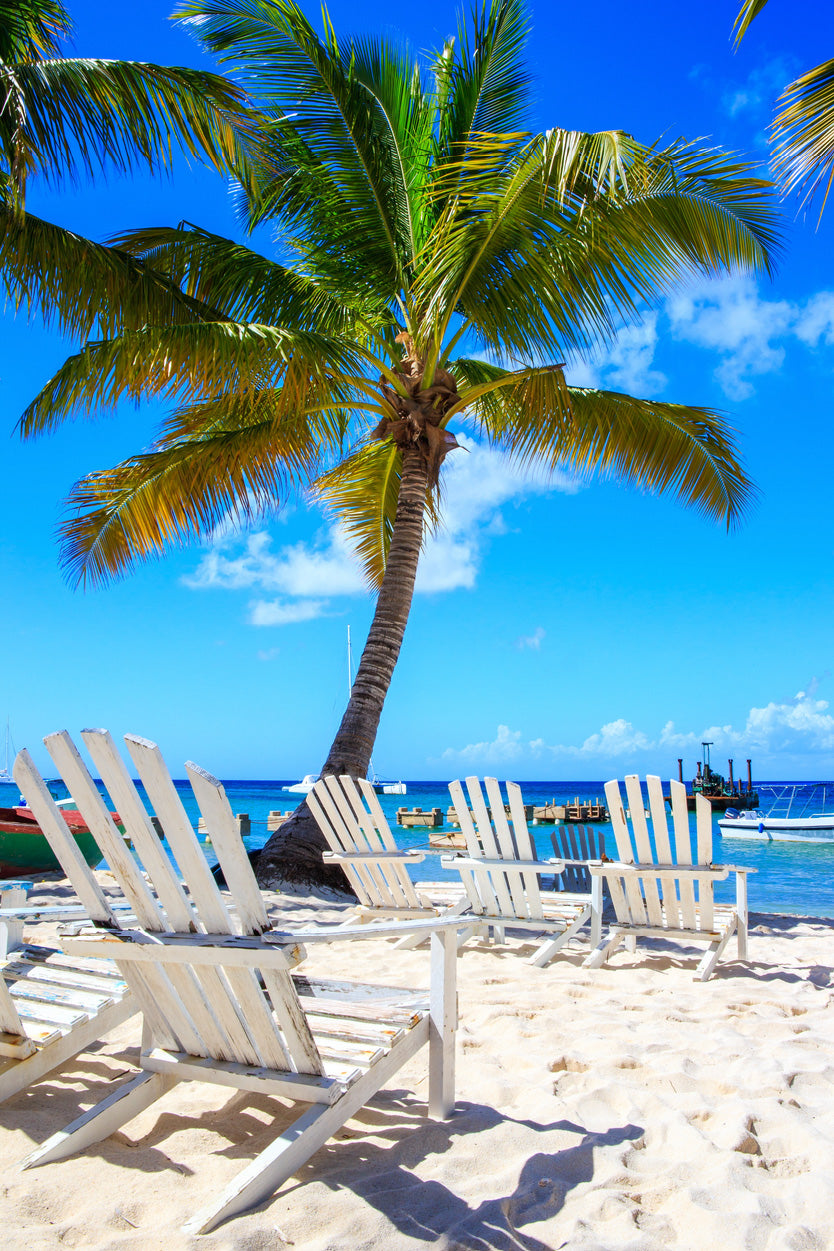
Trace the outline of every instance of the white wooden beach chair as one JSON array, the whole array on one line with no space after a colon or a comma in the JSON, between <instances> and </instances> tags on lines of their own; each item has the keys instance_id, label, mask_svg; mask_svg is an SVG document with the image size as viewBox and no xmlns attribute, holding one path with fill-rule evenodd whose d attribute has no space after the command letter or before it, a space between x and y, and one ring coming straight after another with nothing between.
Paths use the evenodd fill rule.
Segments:
<instances>
[{"instance_id":1,"label":"white wooden beach chair","mask_svg":"<svg viewBox=\"0 0 834 1251\"><path fill-rule=\"evenodd\" d=\"M49 736L44 743L96 838L136 917L134 925L122 926L75 846L44 783L26 751L19 754L13 774L93 922L87 931L61 938L70 957L111 956L141 1006L144 1022L139 1074L35 1150L23 1164L26 1168L60 1159L105 1139L180 1081L194 1080L279 1096L302 1105L301 1115L263 1150L219 1197L185 1224L186 1233L203 1233L268 1197L378 1091L423 1044L429 1043L429 1113L444 1118L453 1110L456 920L431 919L349 930L326 927L292 933L270 929L270 922L222 784L193 763L185 766L235 906L232 914L221 896L157 746L128 735L127 748L186 882L166 855L112 738L102 730L81 733L97 771L118 808L146 874L131 856L73 742L65 732ZM293 978L290 971L305 957L304 943L400 934L412 928L432 931L431 993Z\"/></svg>"},{"instance_id":2,"label":"white wooden beach chair","mask_svg":"<svg viewBox=\"0 0 834 1251\"><path fill-rule=\"evenodd\" d=\"M424 861L426 853L418 849L403 850L398 847L372 786L366 779L329 776L319 780L307 797L307 803L331 850L322 854L325 862L341 865L357 897L356 918L361 922L384 918L416 918L442 915L451 917L467 911L469 901L460 882L413 882L407 868ZM397 945L411 948L424 940L420 933L405 938Z\"/></svg>"},{"instance_id":3,"label":"white wooden beach chair","mask_svg":"<svg viewBox=\"0 0 834 1251\"><path fill-rule=\"evenodd\" d=\"M646 779L654 843L653 851L639 778L633 774L625 777L626 802L624 806L618 781L607 782L605 792L620 861L590 866L591 874L607 882L617 918L605 938L584 962L586 967L600 967L624 940L633 944L638 937L655 937L708 946L694 974L697 980L707 981L734 932L737 939L738 960L747 960L747 873L756 871L733 865L712 865L712 806L701 794L696 796L696 858L693 862L685 786L676 780L670 783L674 841L672 850L660 777L649 775ZM736 906L714 904L713 895L714 882L726 879L731 871L736 874ZM626 817L626 806L630 810L631 828Z\"/></svg>"},{"instance_id":4,"label":"white wooden beach chair","mask_svg":"<svg viewBox=\"0 0 834 1251\"><path fill-rule=\"evenodd\" d=\"M592 890L592 878L589 867L589 861L600 861L605 858L605 842L603 833L578 822L555 826L550 835L555 857L563 861L565 867L562 873L555 878L554 890L580 894L590 894Z\"/></svg>"},{"instance_id":5,"label":"white wooden beach chair","mask_svg":"<svg viewBox=\"0 0 834 1251\"><path fill-rule=\"evenodd\" d=\"M477 777L466 778L469 802L459 781L450 782L449 790L467 846L466 856L443 857L442 864L461 873L471 915L479 920L481 931L491 930L500 938L505 927L536 931L542 942L527 962L540 967L548 963L590 920L593 941L599 941L601 882L587 896L541 890L539 879L542 875L562 873L563 860L538 861L526 821L520 788L513 782L506 782L512 825L511 831L497 779L485 777L486 801Z\"/></svg>"},{"instance_id":6,"label":"white wooden beach chair","mask_svg":"<svg viewBox=\"0 0 834 1251\"><path fill-rule=\"evenodd\" d=\"M24 940L24 930L40 921L58 921L83 916L83 909L76 907L31 908L26 903L30 882L0 882L0 1102L27 1088L78 1054L139 1010L116 966L107 960L70 958L52 946Z\"/></svg>"}]
</instances>

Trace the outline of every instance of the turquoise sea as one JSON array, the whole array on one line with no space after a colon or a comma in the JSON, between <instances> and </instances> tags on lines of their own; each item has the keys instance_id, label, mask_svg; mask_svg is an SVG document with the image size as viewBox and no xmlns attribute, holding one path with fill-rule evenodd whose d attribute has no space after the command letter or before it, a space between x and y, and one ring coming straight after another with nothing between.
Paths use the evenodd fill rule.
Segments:
<instances>
[{"instance_id":1,"label":"turquoise sea","mask_svg":"<svg viewBox=\"0 0 834 1251\"><path fill-rule=\"evenodd\" d=\"M834 843L811 843L763 842L722 837L714 818L714 862L743 865L758 870L749 877L749 897L751 910L834 917ZM283 782L259 781L226 781L225 786L233 811L249 813L252 834L246 841L250 850L262 846L267 838L266 822L269 810L292 810L301 798L282 791ZM439 807L444 816L451 802L446 781L407 781L407 796L379 796L380 803L401 846L427 848L429 831L396 826L397 807L429 809ZM604 802L603 782L542 781L520 783L525 802L539 805L554 799L558 803L570 802L576 797ZM531 827L540 859L554 855L549 836L553 826L544 825ZM411 871L414 877L435 878L442 875L439 860L433 853ZM735 882L734 876L716 886L716 896L720 901L734 898ZM190 815L196 823L197 810L187 783L178 785ZM607 853L614 858L616 851L610 823L595 826L605 834ZM834 782L827 793L834 803ZM810 784L797 783L801 791ZM694 832L694 813L690 821ZM781 787L786 783L768 783Z\"/></svg>"},{"instance_id":2,"label":"turquoise sea","mask_svg":"<svg viewBox=\"0 0 834 1251\"><path fill-rule=\"evenodd\" d=\"M834 842L772 842L722 837L715 814L714 821L714 862L748 866L757 871L749 879L750 910L814 916L834 917ZM252 833L245 841L248 849L257 849L267 841L267 817L271 810L291 811L301 799L281 789L290 781L228 781L223 782L233 811L249 815ZM396 826L397 807L440 808L444 818L450 803L448 784L440 781L409 781L407 796L379 796L381 805L401 846L428 848L428 831L406 829ZM524 802L538 805L554 800L559 803L604 798L603 782L542 781L521 783ZM538 854L543 859L553 855L550 839L551 825L532 826ZM443 875L438 858L433 853L411 871L416 878L436 878ZM176 783L189 816L196 825L199 813L187 781ZM716 898L727 901L734 897L735 884L733 876L716 886ZM605 823L595 826L605 834L607 853L614 858L616 853L611 825ZM18 795L5 786L0 789L0 804L16 804ZM799 798L812 786L807 783L764 783L760 786L797 786ZM828 783L829 809L834 805L834 783ZM213 859L210 843L206 848L209 859ZM57 788L56 796L67 793ZM694 832L694 815L689 819Z\"/></svg>"}]
</instances>

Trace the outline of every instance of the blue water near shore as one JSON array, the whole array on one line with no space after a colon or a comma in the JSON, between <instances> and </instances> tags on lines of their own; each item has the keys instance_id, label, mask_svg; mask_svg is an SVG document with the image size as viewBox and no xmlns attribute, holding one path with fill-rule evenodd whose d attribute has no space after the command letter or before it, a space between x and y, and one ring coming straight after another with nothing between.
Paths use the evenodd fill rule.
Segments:
<instances>
[{"instance_id":1,"label":"blue water near shore","mask_svg":"<svg viewBox=\"0 0 834 1251\"><path fill-rule=\"evenodd\" d=\"M834 842L774 842L724 837L714 816L713 862L742 865L757 870L749 879L750 910L801 915L834 917ZM267 820L270 810L292 811L301 798L283 790L284 781L226 781L224 785L233 811L250 815L251 835L244 841L251 851L267 842ZM448 784L437 781L408 782L407 796L379 796L380 803L401 846L428 848L428 830L407 829L396 826L397 807L440 808L444 818L450 803ZM602 782L522 782L524 802L539 806L554 799L556 803L572 802L574 798L605 801ZM439 856L428 852L426 860L411 871L415 878L434 879L443 877ZM552 826L540 825L531 827L539 858L545 859L553 855L550 837ZM188 782L176 782L188 815L196 827L199 814ZM735 891L734 874L716 886L717 900L732 901ZM608 856L617 857L612 827L607 822L595 826L604 834ZM0 789L0 804L15 804L18 798L5 786ZM829 784L827 811L834 809L834 783ZM797 783L801 795L810 784ZM214 860L210 844L205 848L209 859ZM694 813L689 821L694 835Z\"/></svg>"},{"instance_id":2,"label":"blue water near shore","mask_svg":"<svg viewBox=\"0 0 834 1251\"><path fill-rule=\"evenodd\" d=\"M749 877L750 910L814 916L834 917L834 843L771 842L723 837L714 814L713 862L747 866L757 871ZM251 850L262 846L267 839L266 823L269 810L291 810L301 799L282 790L283 782L255 781L229 781L225 786L233 811L249 813L252 833L246 843ZM407 796L379 796L380 803L402 847L428 847L428 830L396 827L397 807L440 808L444 818L450 803L448 783L435 781L409 782ZM597 799L604 803L603 782L522 782L524 802L539 805L554 800L558 803L572 802L576 796L585 801ZM539 858L553 856L550 838L551 825L531 826ZM414 878L437 878L443 876L438 855L427 855L426 861L412 870ZM716 899L730 902L735 896L735 876L716 885ZM605 834L607 855L616 857L616 849L611 824L603 823L595 827ZM186 783L180 788L187 810L196 823L197 809ZM828 792L834 808L834 782ZM694 813L689 820L694 833Z\"/></svg>"}]
</instances>

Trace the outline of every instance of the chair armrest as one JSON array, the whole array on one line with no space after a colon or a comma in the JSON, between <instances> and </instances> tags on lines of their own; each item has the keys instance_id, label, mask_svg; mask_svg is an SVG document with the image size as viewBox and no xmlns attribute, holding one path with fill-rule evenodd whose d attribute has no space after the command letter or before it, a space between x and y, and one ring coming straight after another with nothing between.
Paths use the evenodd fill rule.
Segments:
<instances>
[{"instance_id":1,"label":"chair armrest","mask_svg":"<svg viewBox=\"0 0 834 1251\"><path fill-rule=\"evenodd\" d=\"M421 863L425 858L425 852L416 849L403 851L343 852L326 851L322 853L323 860L327 863L349 864L354 863L380 864L391 863Z\"/></svg>"},{"instance_id":2,"label":"chair armrest","mask_svg":"<svg viewBox=\"0 0 834 1251\"><path fill-rule=\"evenodd\" d=\"M6 908L0 908L0 922L19 919L33 921L56 921L77 919L82 920L89 920L89 912L83 905L48 905L42 906L28 905L18 907ZM110 902L110 906L114 911L129 912L132 906L126 901Z\"/></svg>"},{"instance_id":3,"label":"chair armrest","mask_svg":"<svg viewBox=\"0 0 834 1251\"><path fill-rule=\"evenodd\" d=\"M374 922L354 926L332 925L321 925L311 929L287 930L270 930L261 935L261 940L266 943L281 945L300 943L307 945L314 943L386 937L399 937L414 933L430 934L434 932L465 929L471 924L472 918L466 914L460 914L454 917L439 917L390 922Z\"/></svg>"},{"instance_id":4,"label":"chair armrest","mask_svg":"<svg viewBox=\"0 0 834 1251\"><path fill-rule=\"evenodd\" d=\"M441 865L456 869L482 869L495 871L518 870L540 874L549 874L562 872L565 862L560 859L553 859L545 861L536 861L501 859L473 858L465 856L441 856Z\"/></svg>"},{"instance_id":5,"label":"chair armrest","mask_svg":"<svg viewBox=\"0 0 834 1251\"><path fill-rule=\"evenodd\" d=\"M697 877L711 878L715 880L723 880L729 875L730 867L723 865L695 865L685 864L679 865L632 863L609 861L600 863L589 862L588 867L592 875L601 877L610 876L615 877L634 876L660 878L674 878Z\"/></svg>"},{"instance_id":6,"label":"chair armrest","mask_svg":"<svg viewBox=\"0 0 834 1251\"><path fill-rule=\"evenodd\" d=\"M758 872L758 869L753 867L741 866L729 864L722 866L731 871L740 875L753 874Z\"/></svg>"}]
</instances>

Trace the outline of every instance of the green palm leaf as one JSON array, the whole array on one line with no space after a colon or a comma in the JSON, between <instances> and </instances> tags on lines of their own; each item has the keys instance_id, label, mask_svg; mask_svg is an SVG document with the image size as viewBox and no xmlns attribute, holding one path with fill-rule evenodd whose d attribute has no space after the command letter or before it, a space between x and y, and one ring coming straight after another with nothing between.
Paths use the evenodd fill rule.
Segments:
<instances>
[{"instance_id":1,"label":"green palm leaf","mask_svg":"<svg viewBox=\"0 0 834 1251\"><path fill-rule=\"evenodd\" d=\"M231 517L240 525L277 508L314 477L325 450L338 445L340 423L328 415L314 419L288 412L284 399L278 391L259 393L247 404L234 395L212 404L195 406L179 411L151 451L130 458L114 468L85 476L74 488L67 502L72 515L61 526L62 562L72 583L94 585L159 555L169 546L210 535L219 523Z\"/></svg>"},{"instance_id":2,"label":"green palm leaf","mask_svg":"<svg viewBox=\"0 0 834 1251\"><path fill-rule=\"evenodd\" d=\"M535 465L550 471L565 468L584 475L593 473L656 493L667 493L708 517L724 521L729 529L738 524L752 499L753 489L734 448L734 431L720 414L698 407L638 399L621 393L566 386L561 369L551 365L509 372L476 360L455 361L455 371L468 378L469 386L462 390L461 408L472 406L468 414L488 440L524 466Z\"/></svg>"},{"instance_id":3,"label":"green palm leaf","mask_svg":"<svg viewBox=\"0 0 834 1251\"><path fill-rule=\"evenodd\" d=\"M259 391L280 387L284 404L300 411L329 384L330 376L358 373L361 361L357 352L348 342L305 331L291 331L269 325L216 322L153 327L125 333L113 339L87 344L81 352L69 358L28 407L19 421L19 432L25 437L48 431L67 418L112 409L123 398L136 400L153 395L180 403L200 403L227 393L237 393L241 400L255 405Z\"/></svg>"},{"instance_id":4,"label":"green palm leaf","mask_svg":"<svg viewBox=\"0 0 834 1251\"><path fill-rule=\"evenodd\" d=\"M823 186L822 213L834 178L834 60L828 60L790 84L780 98L788 103L773 122L772 138L775 143L773 167L786 195L804 187L803 204L808 202Z\"/></svg>"}]
</instances>

